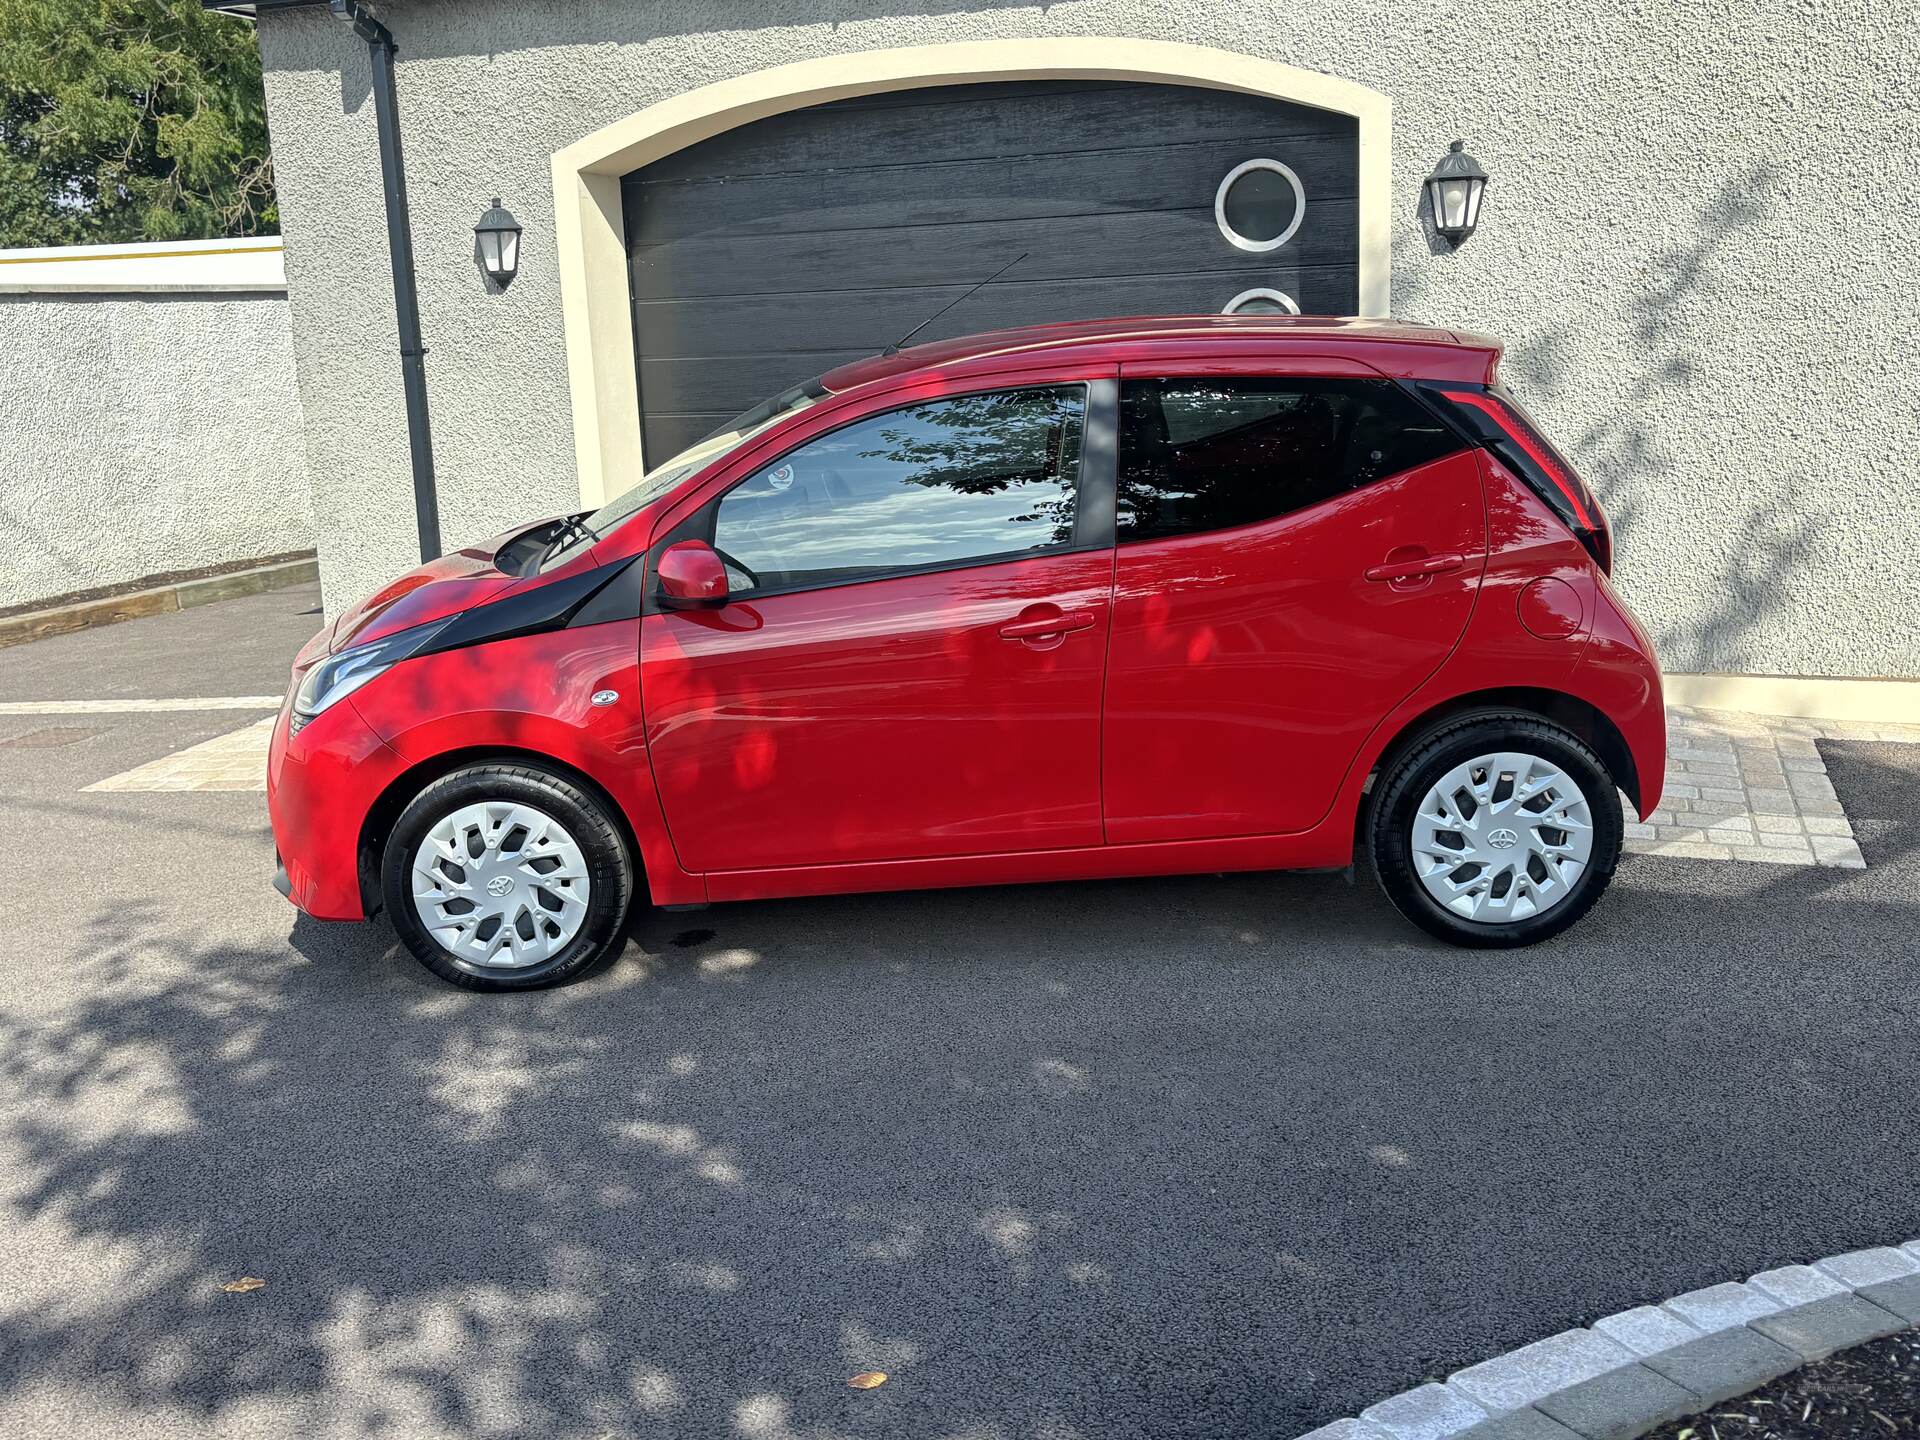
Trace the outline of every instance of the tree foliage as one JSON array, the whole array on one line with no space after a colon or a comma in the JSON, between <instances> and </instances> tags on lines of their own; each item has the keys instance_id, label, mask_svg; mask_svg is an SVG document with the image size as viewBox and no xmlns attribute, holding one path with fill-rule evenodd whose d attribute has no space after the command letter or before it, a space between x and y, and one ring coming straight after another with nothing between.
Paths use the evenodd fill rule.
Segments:
<instances>
[{"instance_id":1,"label":"tree foliage","mask_svg":"<svg viewBox=\"0 0 1920 1440\"><path fill-rule=\"evenodd\" d=\"M278 227L259 58L253 28L236 17L205 11L197 0L0 0L0 247L208 238L274 233Z\"/></svg>"}]
</instances>

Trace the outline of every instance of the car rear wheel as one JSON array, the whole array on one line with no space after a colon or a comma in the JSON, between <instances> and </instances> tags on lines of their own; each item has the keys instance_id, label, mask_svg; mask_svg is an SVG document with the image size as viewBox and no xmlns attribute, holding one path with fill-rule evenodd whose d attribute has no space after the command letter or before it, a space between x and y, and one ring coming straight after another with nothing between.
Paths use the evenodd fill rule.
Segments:
<instances>
[{"instance_id":1,"label":"car rear wheel","mask_svg":"<svg viewBox=\"0 0 1920 1440\"><path fill-rule=\"evenodd\" d=\"M633 886L633 868L625 842L603 803L567 779L532 766L481 765L456 771L430 784L402 813L386 846L382 872L384 906L407 949L436 975L465 988L492 991L543 988L573 977L619 949Z\"/></svg>"},{"instance_id":2,"label":"car rear wheel","mask_svg":"<svg viewBox=\"0 0 1920 1440\"><path fill-rule=\"evenodd\" d=\"M1532 944L1569 928L1599 900L1618 863L1624 822L1616 785L1594 752L1571 733L1536 716L1482 713L1458 718L1414 746L1378 780L1369 841L1375 872L1388 896L1403 915L1433 935L1463 946L1502 947Z\"/></svg>"}]
</instances>

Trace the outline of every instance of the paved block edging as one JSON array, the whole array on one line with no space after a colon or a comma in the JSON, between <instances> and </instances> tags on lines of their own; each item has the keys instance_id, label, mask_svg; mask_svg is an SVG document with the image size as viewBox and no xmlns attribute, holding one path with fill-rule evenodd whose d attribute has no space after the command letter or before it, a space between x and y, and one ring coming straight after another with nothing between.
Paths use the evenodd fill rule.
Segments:
<instances>
[{"instance_id":1,"label":"paved block edging","mask_svg":"<svg viewBox=\"0 0 1920 1440\"><path fill-rule=\"evenodd\" d=\"M1443 1383L1427 1383L1309 1432L1300 1440L1631 1440L1658 1426L1733 1398L1833 1352L1920 1325L1920 1239L1761 1272L1742 1282L1722 1283L1611 1315L1457 1371Z\"/></svg>"},{"instance_id":2,"label":"paved block edging","mask_svg":"<svg viewBox=\"0 0 1920 1440\"><path fill-rule=\"evenodd\" d=\"M0 617L0 649L87 628L186 609L223 600L289 587L318 580L317 559L308 555L184 578L129 592L82 598L41 609Z\"/></svg>"}]
</instances>

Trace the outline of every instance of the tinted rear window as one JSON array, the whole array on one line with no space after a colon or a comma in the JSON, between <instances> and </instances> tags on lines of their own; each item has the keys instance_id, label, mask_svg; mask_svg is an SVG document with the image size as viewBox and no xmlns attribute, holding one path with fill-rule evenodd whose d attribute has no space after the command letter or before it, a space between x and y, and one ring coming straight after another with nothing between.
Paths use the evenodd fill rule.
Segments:
<instances>
[{"instance_id":1,"label":"tinted rear window","mask_svg":"<svg viewBox=\"0 0 1920 1440\"><path fill-rule=\"evenodd\" d=\"M1125 382L1122 388L1117 533L1122 542L1238 527L1297 511L1464 448L1464 442L1395 384L1385 380L1199 377Z\"/></svg>"}]
</instances>

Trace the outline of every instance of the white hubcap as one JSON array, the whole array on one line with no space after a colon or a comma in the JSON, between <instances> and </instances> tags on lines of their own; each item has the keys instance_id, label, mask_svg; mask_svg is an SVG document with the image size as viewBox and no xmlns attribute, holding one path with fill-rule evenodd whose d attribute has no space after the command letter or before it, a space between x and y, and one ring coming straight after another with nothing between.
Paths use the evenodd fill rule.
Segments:
<instances>
[{"instance_id":1,"label":"white hubcap","mask_svg":"<svg viewBox=\"0 0 1920 1440\"><path fill-rule=\"evenodd\" d=\"M1432 786L1421 801L1412 827L1411 848L1415 872L1430 895L1452 914L1483 923L1509 923L1538 915L1563 902L1587 867L1592 853L1593 823L1586 797L1567 774L1541 758L1516 751L1481 755L1454 768Z\"/></svg>"},{"instance_id":2,"label":"white hubcap","mask_svg":"<svg viewBox=\"0 0 1920 1440\"><path fill-rule=\"evenodd\" d=\"M436 941L458 960L485 968L523 968L551 958L576 936L585 918L591 890L586 861L578 845L558 822L531 806L505 801L468 805L445 816L422 840L412 860L412 893L417 915Z\"/></svg>"}]
</instances>

